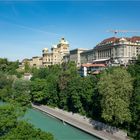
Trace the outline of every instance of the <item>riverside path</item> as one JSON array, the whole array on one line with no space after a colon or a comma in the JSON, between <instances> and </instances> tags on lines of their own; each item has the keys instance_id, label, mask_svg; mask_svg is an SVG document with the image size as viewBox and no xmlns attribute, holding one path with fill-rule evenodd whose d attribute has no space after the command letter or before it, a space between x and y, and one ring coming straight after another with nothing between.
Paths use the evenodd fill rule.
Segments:
<instances>
[{"instance_id":1,"label":"riverside path","mask_svg":"<svg viewBox=\"0 0 140 140\"><path fill-rule=\"evenodd\" d=\"M119 135L117 136L109 133L105 131L99 130L94 129L92 125L88 122L88 123L80 119L78 119L73 115L71 115L65 114L65 111L61 111L57 109L52 108L47 106L42 105L38 105L32 104L33 108L35 108L48 114L52 116L61 120L63 121L61 122L65 122L73 126L82 130L99 138L105 140L129 140L125 137L120 137Z\"/></svg>"}]
</instances>

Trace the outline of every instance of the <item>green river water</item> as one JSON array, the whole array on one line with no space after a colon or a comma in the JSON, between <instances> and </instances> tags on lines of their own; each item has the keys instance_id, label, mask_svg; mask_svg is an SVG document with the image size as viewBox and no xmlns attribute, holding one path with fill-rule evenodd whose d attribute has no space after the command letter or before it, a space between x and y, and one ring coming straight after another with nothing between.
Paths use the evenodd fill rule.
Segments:
<instances>
[{"instance_id":1,"label":"green river water","mask_svg":"<svg viewBox=\"0 0 140 140\"><path fill-rule=\"evenodd\" d=\"M100 140L100 139L95 137L80 130L68 124L63 124L62 121L59 120L51 116L47 115L47 114L35 109L28 109L28 110L25 114L24 119L26 120L32 124L37 128L39 128L44 131L49 132L53 134L55 138L55 140ZM4 104L0 102L0 105Z\"/></svg>"}]
</instances>

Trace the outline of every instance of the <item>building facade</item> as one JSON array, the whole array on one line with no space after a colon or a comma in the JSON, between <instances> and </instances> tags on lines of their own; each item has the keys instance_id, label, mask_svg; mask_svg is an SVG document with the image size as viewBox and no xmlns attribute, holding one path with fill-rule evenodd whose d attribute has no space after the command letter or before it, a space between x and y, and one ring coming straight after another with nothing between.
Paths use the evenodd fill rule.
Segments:
<instances>
[{"instance_id":1,"label":"building facade","mask_svg":"<svg viewBox=\"0 0 140 140\"><path fill-rule=\"evenodd\" d=\"M69 60L75 62L78 68L81 64L81 59L80 54L83 52L87 50L88 49L76 48L78 49L71 50L69 56Z\"/></svg>"},{"instance_id":2,"label":"building facade","mask_svg":"<svg viewBox=\"0 0 140 140\"><path fill-rule=\"evenodd\" d=\"M61 38L61 39L57 45L53 45L51 49L51 52L49 52L48 48L43 49L42 53L42 57L34 57L31 59L24 59L22 62L21 67L23 67L26 61L30 64L31 68L32 67L34 66L38 68L41 67L48 66L56 64L60 64L63 62L65 62L74 61L78 67L82 64L89 63L102 63L114 65L116 64L119 65L126 65L130 62L134 60L136 60L137 57L140 53L140 36L135 36L130 38L124 37L119 38L113 37L109 38L102 41L98 44L92 49L88 50L79 48L69 51L69 43L63 38Z\"/></svg>"},{"instance_id":3,"label":"building facade","mask_svg":"<svg viewBox=\"0 0 140 140\"><path fill-rule=\"evenodd\" d=\"M57 64L61 64L63 62L63 58L64 56L69 54L69 45L67 41L66 41L63 37L57 45L53 45L51 49L51 52L49 52L48 48L43 49L42 54L42 62L44 66L47 66Z\"/></svg>"},{"instance_id":4,"label":"building facade","mask_svg":"<svg viewBox=\"0 0 140 140\"><path fill-rule=\"evenodd\" d=\"M42 51L42 57L37 56L33 57L31 58L33 59L25 59L21 62L20 69L24 69L25 63L26 61L30 66L31 67L36 67L38 68L52 65L57 64L61 64L63 61L64 56L69 55L69 43L63 38L61 38L61 39L57 45L53 45L51 49L51 52L49 52L48 48L44 48Z\"/></svg>"},{"instance_id":5,"label":"building facade","mask_svg":"<svg viewBox=\"0 0 140 140\"><path fill-rule=\"evenodd\" d=\"M80 53L81 63L82 64L88 63L92 63L95 58L95 54L94 49L89 49L91 50L82 51L84 52Z\"/></svg>"},{"instance_id":6,"label":"building facade","mask_svg":"<svg viewBox=\"0 0 140 140\"><path fill-rule=\"evenodd\" d=\"M29 59L29 64L31 67L35 67L39 68L42 67L42 57L36 56L34 57L31 58L33 59Z\"/></svg>"},{"instance_id":7,"label":"building facade","mask_svg":"<svg viewBox=\"0 0 140 140\"><path fill-rule=\"evenodd\" d=\"M98 74L107 67L106 66L105 64L96 64L88 63L86 64L82 64L80 70L80 75L82 76L86 76L91 74L94 75Z\"/></svg>"},{"instance_id":8,"label":"building facade","mask_svg":"<svg viewBox=\"0 0 140 140\"><path fill-rule=\"evenodd\" d=\"M104 40L100 43L94 48L95 56L95 61L98 60L110 60L110 63L114 63L114 64L116 63L124 65L128 64L129 62L130 61L137 58L137 54L138 56L140 53L140 37L124 38L119 38L111 37L113 38L109 38Z\"/></svg>"}]
</instances>

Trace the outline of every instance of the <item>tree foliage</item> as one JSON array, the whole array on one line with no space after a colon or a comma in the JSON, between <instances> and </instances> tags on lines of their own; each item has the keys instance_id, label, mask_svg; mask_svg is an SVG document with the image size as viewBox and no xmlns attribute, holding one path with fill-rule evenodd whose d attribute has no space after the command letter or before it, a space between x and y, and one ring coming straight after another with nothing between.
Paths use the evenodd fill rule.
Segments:
<instances>
[{"instance_id":1,"label":"tree foliage","mask_svg":"<svg viewBox=\"0 0 140 140\"><path fill-rule=\"evenodd\" d=\"M32 101L35 102L39 102L43 101L46 97L46 89L47 85L46 80L42 79L35 79L35 80L31 82L31 91Z\"/></svg>"},{"instance_id":2,"label":"tree foliage","mask_svg":"<svg viewBox=\"0 0 140 140\"><path fill-rule=\"evenodd\" d=\"M0 99L9 102L13 103L21 107L29 106L30 102L36 102L42 104L46 104L52 106L58 107L75 113L79 113L93 118L97 120L100 120L128 130L130 136L138 140L140 139L140 78L140 55L136 62L132 64L126 69L120 67L110 68L106 70L101 74L94 76L80 77L77 71L76 64L73 62L64 63L61 65L55 65L43 68L38 69L34 67L32 68L26 67L26 72L31 72L33 75L30 82L22 80L17 78L20 74L16 70L18 67L18 62L10 62L6 59L0 59ZM6 120L8 129L1 127L1 133L8 133L4 137L8 139L12 138L16 135L17 140L21 135L25 140L28 133L29 138L36 136L38 138L45 139L45 134L39 130L36 129L32 126L24 122L16 122L16 116L14 117L14 114L10 114L9 117L13 116L11 119L11 127L10 125L10 121ZM24 129L27 127L27 132ZM12 127L14 123L15 127ZM40 137L37 136L40 135Z\"/></svg>"},{"instance_id":3,"label":"tree foliage","mask_svg":"<svg viewBox=\"0 0 140 140\"><path fill-rule=\"evenodd\" d=\"M129 108L130 102L130 100L132 96L132 89L133 91L132 83L132 79L130 75L125 69L121 68L116 68L112 70L107 72L104 72L101 76L100 80L98 84L98 90L102 97L101 101L102 111L102 116L105 120L109 122L113 122L115 124L121 124L124 122L130 122L131 120L131 113Z\"/></svg>"},{"instance_id":4,"label":"tree foliage","mask_svg":"<svg viewBox=\"0 0 140 140\"><path fill-rule=\"evenodd\" d=\"M21 104L21 106L26 106L30 105L31 96L30 93L30 81L18 79L14 81L12 87L11 99L15 101L16 101L16 102Z\"/></svg>"},{"instance_id":5,"label":"tree foliage","mask_svg":"<svg viewBox=\"0 0 140 140\"><path fill-rule=\"evenodd\" d=\"M0 58L0 71L4 73L6 73L12 75L18 75L19 77L19 72L18 74L17 69L19 66L19 62L18 61L12 62L13 61L8 61L8 59L4 58Z\"/></svg>"},{"instance_id":6,"label":"tree foliage","mask_svg":"<svg viewBox=\"0 0 140 140\"><path fill-rule=\"evenodd\" d=\"M31 82L27 81L20 79L21 80L14 78L16 77L10 76L0 75L0 79L3 79L0 82L1 82L0 91L0 96L1 100L8 102L19 104L21 106L26 107L24 106L29 106L30 104L31 95L30 94L30 83Z\"/></svg>"},{"instance_id":7,"label":"tree foliage","mask_svg":"<svg viewBox=\"0 0 140 140\"><path fill-rule=\"evenodd\" d=\"M10 104L6 105L1 105L0 108L0 139L4 139L9 140L14 139L29 140L33 139L44 140L53 140L53 138L52 134L45 132L41 131L41 130L36 128L32 125L24 121L20 121L19 119L20 115L21 115L20 110L16 109L18 108Z\"/></svg>"},{"instance_id":8,"label":"tree foliage","mask_svg":"<svg viewBox=\"0 0 140 140\"><path fill-rule=\"evenodd\" d=\"M32 80L31 85L31 92L33 101L43 103L52 106L56 106L60 108L79 113L86 115L92 114L92 111L89 112L91 113L87 113L87 109L88 110L92 108L92 98L94 94L94 84L91 77L87 78L80 77L78 73L77 74L77 69L75 63L71 62L67 63L69 64L63 63L61 66L57 65L51 66L47 68L43 68L38 70L37 69L34 71ZM41 73L41 72L43 72L43 77Z\"/></svg>"},{"instance_id":9,"label":"tree foliage","mask_svg":"<svg viewBox=\"0 0 140 140\"><path fill-rule=\"evenodd\" d=\"M15 128L11 129L11 131L6 135L1 138L8 140L14 139L27 140L35 140L33 139L42 140L53 140L53 138L52 134L45 132L41 131L41 130L36 128L32 125L24 121L20 121Z\"/></svg>"},{"instance_id":10,"label":"tree foliage","mask_svg":"<svg viewBox=\"0 0 140 140\"><path fill-rule=\"evenodd\" d=\"M4 105L0 106L0 136L2 136L9 132L10 130L16 126L17 121L17 117L18 117L15 108L14 110L14 106L7 105Z\"/></svg>"},{"instance_id":11,"label":"tree foliage","mask_svg":"<svg viewBox=\"0 0 140 140\"><path fill-rule=\"evenodd\" d=\"M26 73L30 72L30 65L28 61L25 61L24 66L24 70Z\"/></svg>"},{"instance_id":12,"label":"tree foliage","mask_svg":"<svg viewBox=\"0 0 140 140\"><path fill-rule=\"evenodd\" d=\"M136 63L133 64L128 67L128 71L132 76L134 80L133 85L134 89L133 91L133 95L131 99L131 106L132 122L130 124L130 129L129 127L130 135L133 137L137 140L139 140L140 138L140 132L139 134L140 130L140 55L139 55L137 60Z\"/></svg>"}]
</instances>

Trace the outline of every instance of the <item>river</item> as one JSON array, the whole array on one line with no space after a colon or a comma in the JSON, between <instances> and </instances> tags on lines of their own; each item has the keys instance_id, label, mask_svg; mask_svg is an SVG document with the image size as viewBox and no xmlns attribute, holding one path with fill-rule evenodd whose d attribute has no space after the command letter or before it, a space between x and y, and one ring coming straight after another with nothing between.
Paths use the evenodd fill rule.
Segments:
<instances>
[{"instance_id":1,"label":"river","mask_svg":"<svg viewBox=\"0 0 140 140\"><path fill-rule=\"evenodd\" d=\"M55 140L100 140L100 139L93 136L74 127L70 125L65 123L65 124L61 121L51 116L50 116L47 114L35 109L28 109L28 110L25 114L24 119L31 123L32 124L37 128L39 128L44 131L49 132L53 134L55 138ZM4 103L0 102L0 106L1 105Z\"/></svg>"}]
</instances>

